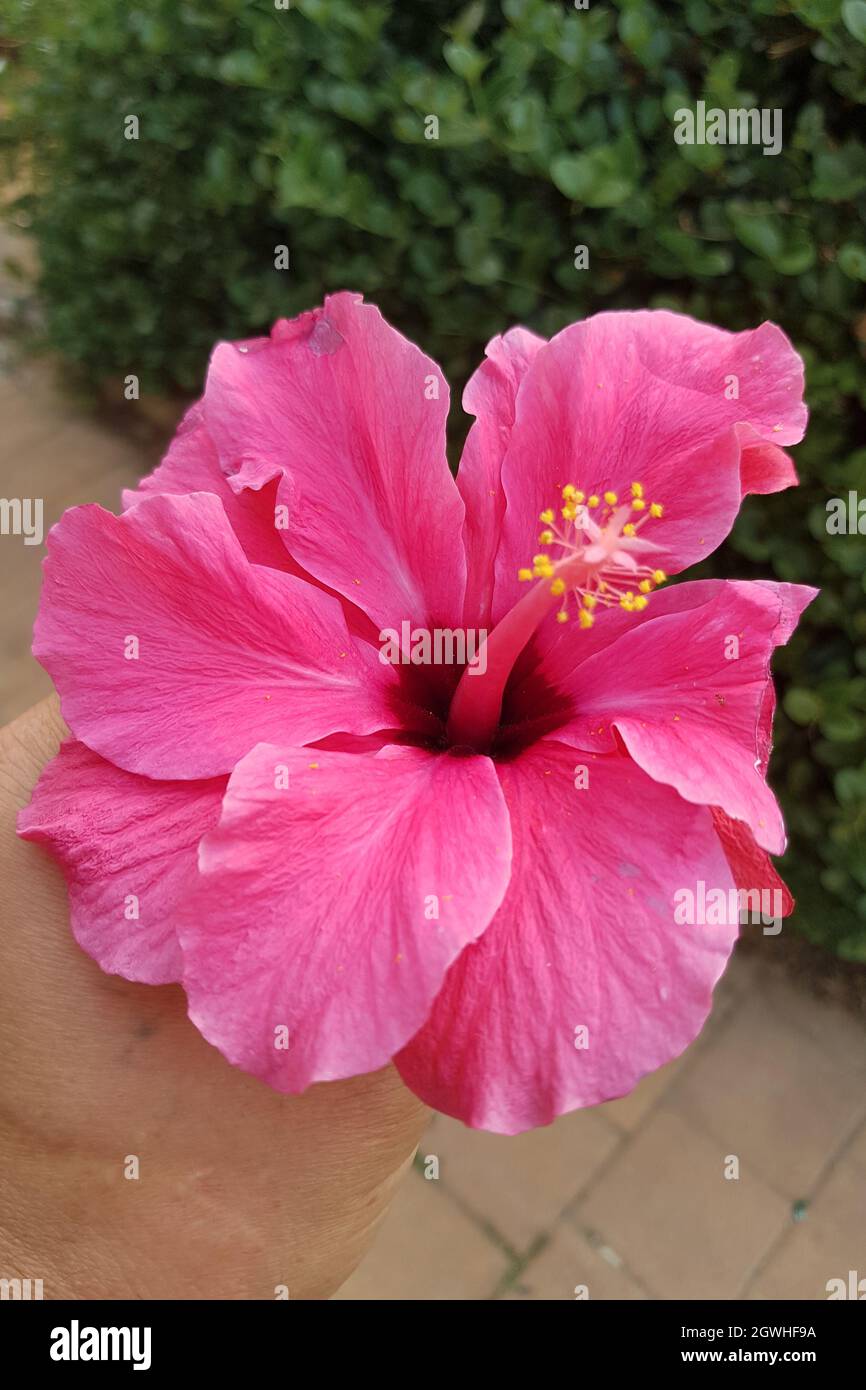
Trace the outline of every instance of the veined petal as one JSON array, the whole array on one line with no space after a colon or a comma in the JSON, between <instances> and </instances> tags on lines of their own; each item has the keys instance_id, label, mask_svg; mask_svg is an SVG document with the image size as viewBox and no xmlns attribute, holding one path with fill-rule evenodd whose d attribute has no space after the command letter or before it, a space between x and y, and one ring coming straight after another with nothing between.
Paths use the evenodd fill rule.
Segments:
<instances>
[{"instance_id":1,"label":"veined petal","mask_svg":"<svg viewBox=\"0 0 866 1390\"><path fill-rule=\"evenodd\" d=\"M276 325L269 340L254 346L218 345L211 360L204 400L206 426L235 489L258 486L279 477L278 498L290 515L285 544L304 569L363 609L378 627L396 627L405 619L426 627L449 626L462 611L466 574L462 537L464 507L447 464L444 440L449 391L439 368L385 322L377 310L349 292L329 296L323 308Z\"/></svg>"},{"instance_id":2,"label":"veined petal","mask_svg":"<svg viewBox=\"0 0 866 1390\"><path fill-rule=\"evenodd\" d=\"M731 334L664 311L604 313L566 328L538 351L520 385L516 402L516 419L501 472L507 500L496 564L495 622L514 603L517 592L517 572L531 554L541 510L556 506L562 487L570 482L589 495L611 491L623 499L634 481L644 486L646 499L663 505L663 518L648 524L642 536L662 546L658 566L673 574L708 556L730 531L745 490L768 491L785 484L777 454L771 462L765 449L794 443L802 437L807 413L802 402L802 363L781 330L767 323L751 333ZM747 443L758 441L759 453L743 461ZM752 431L747 440L737 429L745 423Z\"/></svg>"},{"instance_id":3,"label":"veined petal","mask_svg":"<svg viewBox=\"0 0 866 1390\"><path fill-rule=\"evenodd\" d=\"M276 483L256 491L249 489L239 493L234 492L220 466L218 455L204 424L201 402L197 402L185 414L163 460L153 472L142 479L137 488L124 490L123 503L125 509L152 495L184 495L196 492L210 492L219 497L231 526L247 558L252 562L288 571L292 567L289 554L276 527Z\"/></svg>"},{"instance_id":4,"label":"veined petal","mask_svg":"<svg viewBox=\"0 0 866 1390\"><path fill-rule=\"evenodd\" d=\"M423 1023L447 969L465 945L482 933L504 897L510 871L511 847L508 814L492 763L485 757L462 757L394 746L370 755L260 745L238 765L230 780L219 825L201 842L199 879L180 928L191 1019L228 1059L283 1091L298 1092L313 1082L356 1075L383 1066Z\"/></svg>"},{"instance_id":5,"label":"veined petal","mask_svg":"<svg viewBox=\"0 0 866 1390\"><path fill-rule=\"evenodd\" d=\"M650 780L627 756L577 756L573 750L544 740L498 770L511 816L514 844L512 875L505 901L480 941L466 949L449 972L427 1023L394 1060L407 1084L426 1102L472 1126L510 1134L550 1122L561 1113L624 1095L647 1073L678 1055L697 1035L709 1011L712 991L736 939L739 922L677 924L677 894L696 893L700 881L728 895L734 883L707 809L686 804L673 791ZM581 767L586 778L579 790L576 783Z\"/></svg>"},{"instance_id":6,"label":"veined petal","mask_svg":"<svg viewBox=\"0 0 866 1390\"><path fill-rule=\"evenodd\" d=\"M228 773L241 756L263 738L292 736L299 744L339 732L363 734L409 723L419 713L396 705L397 676L393 668L381 665L374 649L350 638L339 602L293 576L247 562L216 495L146 497L119 518L93 505L69 510L49 535L44 584L33 649L57 685L65 719L76 736L121 768L154 777L187 780Z\"/></svg>"},{"instance_id":7,"label":"veined petal","mask_svg":"<svg viewBox=\"0 0 866 1390\"><path fill-rule=\"evenodd\" d=\"M673 786L686 800L723 809L731 818L747 823L761 848L777 855L785 849L785 833L778 805L764 778L768 754L772 696L770 661L774 647L787 641L802 611L815 595L814 588L769 582L701 581L658 592L641 616L613 612L600 618L582 649L583 632L573 634L570 658L565 640L553 647L514 699L525 702L535 679L552 683L571 708L556 731L556 738L575 747L607 752L618 735L636 762L653 778Z\"/></svg>"},{"instance_id":8,"label":"veined petal","mask_svg":"<svg viewBox=\"0 0 866 1390\"><path fill-rule=\"evenodd\" d=\"M779 907L773 914L785 918L793 912L795 904L789 889L777 872L768 854L759 848L749 827L742 822L733 819L715 806L712 810L714 825L722 845L736 885L746 893L763 895L769 893L778 896L765 899L759 896L757 902L767 901Z\"/></svg>"},{"instance_id":9,"label":"veined petal","mask_svg":"<svg viewBox=\"0 0 866 1390\"><path fill-rule=\"evenodd\" d=\"M250 562L289 572L330 593L335 593L302 568L290 553L284 541L288 518L279 501L277 478L257 488L233 489L221 467L218 455L204 423L202 402L198 401L187 411L161 464L135 488L123 491L123 508L133 506L145 497L158 494L183 495L195 492L212 492L221 500L229 523ZM342 606L349 630L366 641L377 642L377 630L364 613L341 595L337 595Z\"/></svg>"},{"instance_id":10,"label":"veined petal","mask_svg":"<svg viewBox=\"0 0 866 1390\"><path fill-rule=\"evenodd\" d=\"M494 564L506 502L501 476L502 462L508 447L514 422L517 391L529 366L545 340L523 328L514 328L490 341L485 348L485 359L471 377L464 391L462 403L466 412L476 417L467 437L457 474L457 483L466 508L465 537L468 571L464 620L467 625L484 628L489 625L493 598Z\"/></svg>"},{"instance_id":11,"label":"veined petal","mask_svg":"<svg viewBox=\"0 0 866 1390\"><path fill-rule=\"evenodd\" d=\"M175 982L181 979L181 955L175 931L175 909L190 880L196 876L198 843L204 832L217 823L226 780L159 782L122 771L76 740L67 740L43 772L27 807L18 816L19 835L48 847L62 867L68 883L72 932L81 947L107 972L148 984Z\"/></svg>"}]
</instances>

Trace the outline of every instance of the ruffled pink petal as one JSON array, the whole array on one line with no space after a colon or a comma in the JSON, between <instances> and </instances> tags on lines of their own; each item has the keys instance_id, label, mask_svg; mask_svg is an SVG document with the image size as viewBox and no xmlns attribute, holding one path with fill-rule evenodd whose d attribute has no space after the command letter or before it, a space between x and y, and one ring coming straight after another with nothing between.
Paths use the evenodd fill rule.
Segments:
<instances>
[{"instance_id":1,"label":"ruffled pink petal","mask_svg":"<svg viewBox=\"0 0 866 1390\"><path fill-rule=\"evenodd\" d=\"M395 668L381 664L374 649L350 638L339 602L293 576L247 562L216 495L146 497L118 518L93 505L70 510L51 531L33 650L58 686L64 717L75 735L121 768L154 777L187 780L227 773L257 741L289 735L299 744L341 731L362 734L408 722L414 714L392 702L397 680Z\"/></svg>"},{"instance_id":2,"label":"ruffled pink petal","mask_svg":"<svg viewBox=\"0 0 866 1390\"><path fill-rule=\"evenodd\" d=\"M382 1067L423 1023L448 967L466 944L479 936L501 903L509 878L511 847L508 814L492 763L484 757L465 758L394 746L372 756L261 745L232 774L219 825L201 844L199 887L188 903L180 930L191 1019L231 1062L258 1075L278 1090L298 1093L312 1082L350 1076Z\"/></svg>"},{"instance_id":3,"label":"ruffled pink petal","mask_svg":"<svg viewBox=\"0 0 866 1390\"><path fill-rule=\"evenodd\" d=\"M746 825L731 818L718 808L712 808L713 821L737 887L747 892L778 893L778 899L767 899L772 903L778 901L779 909L777 915L785 918L792 913L795 905L794 900L788 888L777 872L766 852L759 849L752 833Z\"/></svg>"},{"instance_id":4,"label":"ruffled pink petal","mask_svg":"<svg viewBox=\"0 0 866 1390\"><path fill-rule=\"evenodd\" d=\"M780 446L795 444L802 440L809 415L804 400L804 363L783 331L776 325L766 321L756 329L733 333L666 310L642 311L628 314L641 359L655 375L672 384L684 386L703 395L714 426L745 422L762 438Z\"/></svg>"},{"instance_id":5,"label":"ruffled pink petal","mask_svg":"<svg viewBox=\"0 0 866 1390\"><path fill-rule=\"evenodd\" d=\"M197 870L197 847L202 834L217 822L226 781L222 778L204 781L158 782L122 771L75 740L67 740L43 772L28 806L19 814L18 829L21 837L46 845L61 864L68 883L72 931L80 946L107 972L148 984L175 982L181 979L181 955L174 927L176 904Z\"/></svg>"},{"instance_id":6,"label":"ruffled pink petal","mask_svg":"<svg viewBox=\"0 0 866 1390\"><path fill-rule=\"evenodd\" d=\"M741 424L736 428L741 447L740 472L741 490L744 496L748 494L768 494L777 492L798 484L798 478L790 455L776 445L761 439L751 425Z\"/></svg>"},{"instance_id":7,"label":"ruffled pink petal","mask_svg":"<svg viewBox=\"0 0 866 1390\"><path fill-rule=\"evenodd\" d=\"M505 495L501 480L501 468L514 423L517 390L530 364L545 340L522 328L515 328L487 343L485 359L469 380L463 394L463 409L476 418L468 434L458 470L457 483L466 508L465 537L468 570L464 622L469 627L484 628L489 626L494 584L494 563L505 506Z\"/></svg>"},{"instance_id":8,"label":"ruffled pink petal","mask_svg":"<svg viewBox=\"0 0 866 1390\"><path fill-rule=\"evenodd\" d=\"M607 751L618 735L636 762L653 778L675 787L686 800L723 809L733 819L747 823L760 847L777 855L785 849L785 835L780 810L765 781L772 703L770 661L774 648L787 641L800 615L818 591L804 586L765 582L701 581L654 594L644 615L603 614L589 634L585 660L579 661L584 633L574 633L570 655L563 641L547 653L533 679L549 680L569 700L571 709L555 736L571 746ZM521 688L520 699L525 701L531 689L532 678Z\"/></svg>"},{"instance_id":9,"label":"ruffled pink petal","mask_svg":"<svg viewBox=\"0 0 866 1390\"><path fill-rule=\"evenodd\" d=\"M330 295L322 309L277 324L267 344L242 347L222 343L213 353L204 400L206 425L235 488L260 487L277 476L279 502L290 510L286 543L299 565L362 608L379 627L396 627L405 619L428 627L452 625L462 610L466 571L462 540L464 507L447 464L444 440L449 391L439 368L385 322L377 310L351 293Z\"/></svg>"},{"instance_id":10,"label":"ruffled pink petal","mask_svg":"<svg viewBox=\"0 0 866 1390\"><path fill-rule=\"evenodd\" d=\"M589 494L611 490L626 498L632 482L642 482L648 499L664 504L664 518L648 523L642 535L662 546L657 565L673 574L710 554L729 532L742 498L740 424L749 425L755 439L781 447L801 439L807 414L802 401L802 363L782 331L769 323L750 333L730 334L664 311L605 313L565 329L538 351L518 390L515 423L501 472L507 500L497 561L494 618L498 620L517 598L517 572L535 552L541 509L559 506L560 488L569 481ZM743 487L766 491L784 484L777 454L769 455L762 446L743 466Z\"/></svg>"},{"instance_id":11,"label":"ruffled pink petal","mask_svg":"<svg viewBox=\"0 0 866 1390\"><path fill-rule=\"evenodd\" d=\"M183 495L200 491L212 492L219 497L231 526L249 560L294 574L328 593L335 593L305 571L290 554L285 543L285 515L280 509L277 480L266 483L258 490L251 488L233 489L220 466L218 455L204 425L202 403L198 402L187 411L162 463L134 489L123 490L124 508L134 505L144 497L156 494ZM377 630L364 613L352 603L338 595L350 631L364 640L378 642Z\"/></svg>"},{"instance_id":12,"label":"ruffled pink petal","mask_svg":"<svg viewBox=\"0 0 866 1390\"><path fill-rule=\"evenodd\" d=\"M696 893L698 880L728 893L734 883L707 809L690 806L669 789L648 779L627 756L583 757L556 743L542 741L498 769L511 816L514 844L512 875L505 901L480 941L466 949L448 974L427 1023L394 1060L405 1081L424 1101L472 1126L510 1134L552 1121L558 1114L621 1096L644 1075L679 1054L697 1036L710 1008L712 991L738 934L737 915L723 925L678 925L674 917L678 890ZM583 767L589 783L579 790L574 783Z\"/></svg>"},{"instance_id":13,"label":"ruffled pink petal","mask_svg":"<svg viewBox=\"0 0 866 1390\"><path fill-rule=\"evenodd\" d=\"M257 491L250 490L234 493L220 467L218 455L204 425L200 401L187 411L164 458L158 467L140 482L137 488L124 490L123 503L126 508L153 494L184 495L195 492L211 492L220 498L231 526L250 562L285 570L290 570L290 558L276 526L276 482Z\"/></svg>"}]
</instances>

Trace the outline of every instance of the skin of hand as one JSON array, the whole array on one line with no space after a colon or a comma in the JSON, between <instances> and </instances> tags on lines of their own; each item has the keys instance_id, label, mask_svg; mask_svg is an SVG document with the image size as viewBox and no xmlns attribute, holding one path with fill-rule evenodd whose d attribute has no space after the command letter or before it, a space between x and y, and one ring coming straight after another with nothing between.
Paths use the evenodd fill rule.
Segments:
<instances>
[{"instance_id":1,"label":"skin of hand","mask_svg":"<svg viewBox=\"0 0 866 1390\"><path fill-rule=\"evenodd\" d=\"M56 700L50 698L0 732L0 1230L0 1278L42 1278L45 1298L265 1299L327 1298L345 1282L366 1250L421 1137L429 1111L405 1088L393 1066L363 1077L315 1085L301 1097L285 1097L228 1064L189 1023L180 986L145 987L103 973L71 936L63 874L42 848L16 838L14 817L66 733Z\"/></svg>"}]
</instances>

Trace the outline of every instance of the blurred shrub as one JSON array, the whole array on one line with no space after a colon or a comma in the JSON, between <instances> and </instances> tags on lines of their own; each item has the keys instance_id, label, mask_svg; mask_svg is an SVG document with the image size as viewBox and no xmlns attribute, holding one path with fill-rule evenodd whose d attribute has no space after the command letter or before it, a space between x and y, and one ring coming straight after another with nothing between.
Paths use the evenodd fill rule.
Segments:
<instances>
[{"instance_id":1,"label":"blurred shrub","mask_svg":"<svg viewBox=\"0 0 866 1390\"><path fill-rule=\"evenodd\" d=\"M0 87L7 114L3 148L24 162L31 191L18 207L37 237L50 340L94 377L137 372L145 385L198 386L214 339L248 335L346 285L367 293L461 383L488 337L519 320L546 334L599 307L667 305L736 329L771 317L792 335L807 361L812 428L796 456L804 485L797 493L748 501L731 542L703 571L814 582L823 588L792 645L776 658L783 695L773 772L793 835L787 873L801 899L799 927L851 959L866 960L866 536L827 536L825 500L866 488L864 371L866 0L593 0L581 12L566 0L476 0L468 5L343 0L203 0L77 0L74 9L45 0L13 0L5 35L21 41ZM709 106L781 108L785 143L775 158L752 146L676 145L673 112L702 98ZM290 272L274 269L274 246L290 249ZM574 247L589 247L590 269L575 269ZM140 119L140 139L123 138L128 115ZM425 139L430 115L439 120L438 139Z\"/></svg>"}]
</instances>

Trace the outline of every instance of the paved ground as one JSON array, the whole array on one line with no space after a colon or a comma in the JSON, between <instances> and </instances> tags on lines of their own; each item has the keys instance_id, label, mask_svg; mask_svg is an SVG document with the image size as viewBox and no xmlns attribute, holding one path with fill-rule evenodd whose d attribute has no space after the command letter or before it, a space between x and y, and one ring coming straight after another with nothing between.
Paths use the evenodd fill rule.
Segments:
<instances>
[{"instance_id":1,"label":"paved ground","mask_svg":"<svg viewBox=\"0 0 866 1390\"><path fill-rule=\"evenodd\" d=\"M851 1016L798 990L773 963L771 947L738 956L718 990L713 1014L701 1037L680 1060L645 1080L632 1096L514 1140L478 1134L438 1116L425 1137L416 1165L365 1263L338 1297L365 1299L572 1299L580 1286L593 1298L825 1298L827 1281L855 1271L866 1281L866 1033ZM4 497L43 497L46 531L66 506L88 500L115 508L121 488L156 461L153 454L95 421L60 394L50 368L36 363L11 371L0 364L0 491ZM3 673L0 720L7 721L50 690L48 679L28 654L43 546L24 546L20 537L0 536L0 584L5 597L0 624ZM740 1162L738 1179L724 1177L732 1156Z\"/></svg>"},{"instance_id":2,"label":"paved ground","mask_svg":"<svg viewBox=\"0 0 866 1390\"><path fill-rule=\"evenodd\" d=\"M373 1250L338 1297L372 1299L573 1299L582 1285L590 1298L825 1299L827 1280L866 1270L866 1050L862 1028L848 1016L799 992L773 968L739 955L718 990L716 1006L702 1036L683 1057L649 1078L629 1097L513 1140L474 1133L443 1117L434 1118L411 1175ZM730 1155L739 1158L739 1179L724 1177ZM439 1180L424 1177L432 1155L439 1157Z\"/></svg>"}]
</instances>

